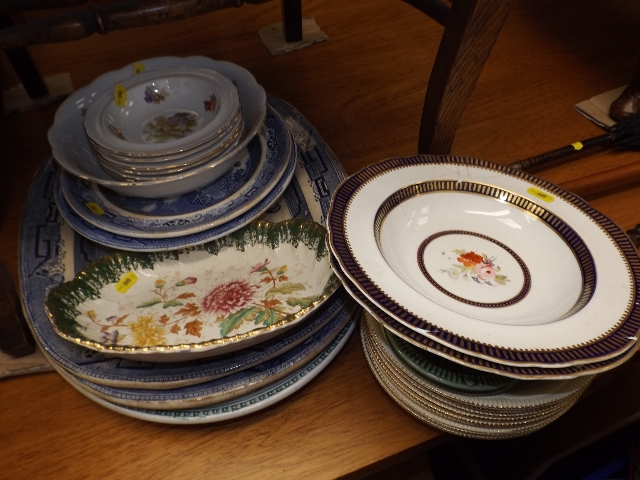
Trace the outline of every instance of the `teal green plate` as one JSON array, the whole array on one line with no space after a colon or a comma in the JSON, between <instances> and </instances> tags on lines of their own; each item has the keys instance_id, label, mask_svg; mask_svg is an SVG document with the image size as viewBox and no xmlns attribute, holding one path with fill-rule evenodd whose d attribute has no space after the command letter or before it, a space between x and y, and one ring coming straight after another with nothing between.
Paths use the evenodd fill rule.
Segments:
<instances>
[{"instance_id":1,"label":"teal green plate","mask_svg":"<svg viewBox=\"0 0 640 480\"><path fill-rule=\"evenodd\" d=\"M384 329L385 335L390 345L399 358L413 371L427 380L446 388L459 392L482 395L495 394L502 392L514 386L519 380L485 372L461 365L418 347Z\"/></svg>"}]
</instances>

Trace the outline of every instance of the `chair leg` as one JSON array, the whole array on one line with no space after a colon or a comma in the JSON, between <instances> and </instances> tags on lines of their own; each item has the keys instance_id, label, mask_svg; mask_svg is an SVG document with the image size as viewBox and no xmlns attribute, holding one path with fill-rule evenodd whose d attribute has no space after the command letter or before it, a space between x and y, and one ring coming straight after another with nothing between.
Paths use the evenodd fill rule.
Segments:
<instances>
[{"instance_id":1,"label":"chair leg","mask_svg":"<svg viewBox=\"0 0 640 480\"><path fill-rule=\"evenodd\" d=\"M629 82L624 90L618 98L611 104L609 113L611 118L617 122L622 121L640 112L640 62L639 62Z\"/></svg>"},{"instance_id":2,"label":"chair leg","mask_svg":"<svg viewBox=\"0 0 640 480\"><path fill-rule=\"evenodd\" d=\"M508 16L514 0L453 0L451 9L431 74L425 100L420 129L418 151L423 154L450 154L452 143L464 109L482 71L486 61Z\"/></svg>"},{"instance_id":3,"label":"chair leg","mask_svg":"<svg viewBox=\"0 0 640 480\"><path fill-rule=\"evenodd\" d=\"M286 42L290 43L302 40L302 11L301 0L281 0L283 27L283 32Z\"/></svg>"}]
</instances>

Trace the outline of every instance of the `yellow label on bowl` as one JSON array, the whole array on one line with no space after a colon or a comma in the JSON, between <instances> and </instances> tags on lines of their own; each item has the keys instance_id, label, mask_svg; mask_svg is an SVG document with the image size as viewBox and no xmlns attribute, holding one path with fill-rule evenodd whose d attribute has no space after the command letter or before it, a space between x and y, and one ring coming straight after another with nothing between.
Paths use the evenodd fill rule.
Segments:
<instances>
[{"instance_id":1,"label":"yellow label on bowl","mask_svg":"<svg viewBox=\"0 0 640 480\"><path fill-rule=\"evenodd\" d=\"M534 187L531 187L526 191L530 194L546 202L550 203L554 201L554 196L548 193L542 191Z\"/></svg>"},{"instance_id":2,"label":"yellow label on bowl","mask_svg":"<svg viewBox=\"0 0 640 480\"><path fill-rule=\"evenodd\" d=\"M133 75L135 75L143 73L145 69L143 64L139 62L137 62L133 64Z\"/></svg>"},{"instance_id":3,"label":"yellow label on bowl","mask_svg":"<svg viewBox=\"0 0 640 480\"><path fill-rule=\"evenodd\" d=\"M127 272L118 282L115 286L116 291L123 294L127 292L137 281L138 279L137 275L133 272Z\"/></svg>"},{"instance_id":4,"label":"yellow label on bowl","mask_svg":"<svg viewBox=\"0 0 640 480\"><path fill-rule=\"evenodd\" d=\"M93 213L97 215L103 215L104 213L103 209L96 203L94 202L87 202L85 204L89 210Z\"/></svg>"},{"instance_id":5,"label":"yellow label on bowl","mask_svg":"<svg viewBox=\"0 0 640 480\"><path fill-rule=\"evenodd\" d=\"M126 106L126 95L127 91L125 87L119 84L116 84L114 90L114 98L115 102L118 106L122 107Z\"/></svg>"}]
</instances>

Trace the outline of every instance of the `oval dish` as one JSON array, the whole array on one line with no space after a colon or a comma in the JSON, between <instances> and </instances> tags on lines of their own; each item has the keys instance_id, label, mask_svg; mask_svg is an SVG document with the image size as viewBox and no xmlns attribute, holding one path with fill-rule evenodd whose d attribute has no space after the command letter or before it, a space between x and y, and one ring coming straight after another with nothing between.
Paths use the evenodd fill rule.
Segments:
<instances>
[{"instance_id":1,"label":"oval dish","mask_svg":"<svg viewBox=\"0 0 640 480\"><path fill-rule=\"evenodd\" d=\"M46 299L45 308L56 333L68 340L95 350L126 356L132 355L172 362L225 353L263 341L297 323L326 300L339 284L330 267L324 227L312 221L297 219L276 223L258 221L225 237L193 248L175 251L143 254L114 253L96 260L70 281L53 290Z\"/></svg>"}]
</instances>

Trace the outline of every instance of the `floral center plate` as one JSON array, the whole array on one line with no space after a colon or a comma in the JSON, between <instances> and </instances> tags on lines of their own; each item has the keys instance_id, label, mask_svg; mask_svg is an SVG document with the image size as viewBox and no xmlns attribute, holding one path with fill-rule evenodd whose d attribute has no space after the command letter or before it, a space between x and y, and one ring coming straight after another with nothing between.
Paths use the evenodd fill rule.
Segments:
<instances>
[{"instance_id":1,"label":"floral center plate","mask_svg":"<svg viewBox=\"0 0 640 480\"><path fill-rule=\"evenodd\" d=\"M221 239L188 249L171 252L140 254L115 253L104 257L91 264L70 281L52 291L44 304L55 331L64 338L92 349L126 355L147 355L175 362L180 356L164 354L179 352L199 352L206 356L227 351L224 347L241 342L246 347L294 325L324 302L339 284L329 265L324 226L305 220L291 220L274 224L260 220Z\"/></svg>"},{"instance_id":2,"label":"floral center plate","mask_svg":"<svg viewBox=\"0 0 640 480\"><path fill-rule=\"evenodd\" d=\"M545 354L583 350L574 360L576 364L594 362L594 354L587 351L598 342L598 360L615 357L635 345L640 322L640 313L636 305L640 261L627 236L610 220L574 195L535 177L480 160L467 158L418 156L390 159L364 169L343 182L334 195L328 222L332 249L342 271L369 300L394 319L421 334L460 350L508 361L521 358L535 362ZM431 193L416 196L403 203L389 227L376 223L382 203L404 188L425 183L452 185L451 190L440 195L441 204L430 205ZM493 298L463 291L463 279L448 278L447 266L468 274L467 283L476 290L503 292ZM414 279L421 281L419 290L407 281L409 274L398 275L398 264L388 260L392 254L413 265ZM550 255L572 270L566 276L571 286L558 285L551 277L555 276ZM391 226L410 221L409 213L417 211L416 221L395 242ZM458 296L447 295L426 278L421 263L447 292ZM567 299L553 295L547 285L553 285L566 294ZM513 277L518 288L511 293L503 283ZM535 307L533 316L522 310L525 305ZM432 235L439 234L446 244L438 244ZM463 302L460 298L490 305L475 305ZM448 257L442 263L434 262L437 256ZM521 204L523 200L530 202L530 208ZM515 304L508 301L523 296ZM532 304L533 298L543 306ZM487 279L490 284L476 282Z\"/></svg>"}]
</instances>

